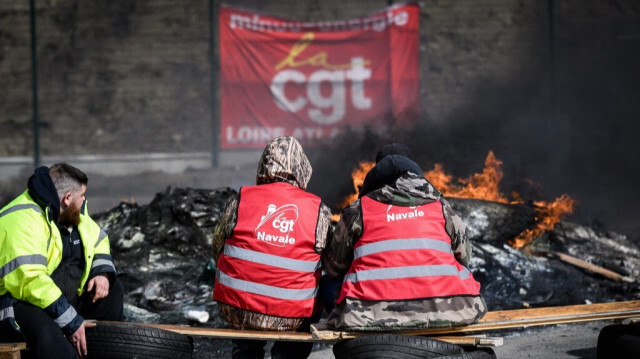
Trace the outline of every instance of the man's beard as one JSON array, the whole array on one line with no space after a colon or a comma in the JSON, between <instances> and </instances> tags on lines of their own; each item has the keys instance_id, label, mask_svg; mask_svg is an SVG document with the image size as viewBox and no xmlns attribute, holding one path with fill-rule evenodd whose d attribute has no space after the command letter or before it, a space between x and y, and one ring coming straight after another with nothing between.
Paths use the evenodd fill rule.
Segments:
<instances>
[{"instance_id":1,"label":"man's beard","mask_svg":"<svg viewBox=\"0 0 640 359\"><path fill-rule=\"evenodd\" d=\"M70 227L73 226L73 227L77 226L80 222L80 208L78 208L72 203L71 205L61 212L58 221L59 224Z\"/></svg>"}]
</instances>

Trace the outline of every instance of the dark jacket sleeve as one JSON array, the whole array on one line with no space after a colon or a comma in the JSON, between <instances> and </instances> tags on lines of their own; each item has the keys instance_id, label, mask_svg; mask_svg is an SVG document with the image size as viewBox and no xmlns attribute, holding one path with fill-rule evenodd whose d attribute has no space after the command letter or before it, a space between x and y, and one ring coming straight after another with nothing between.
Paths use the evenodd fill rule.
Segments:
<instances>
[{"instance_id":1,"label":"dark jacket sleeve","mask_svg":"<svg viewBox=\"0 0 640 359\"><path fill-rule=\"evenodd\" d=\"M321 203L319 211L317 224L316 228L315 239L315 251L320 254L324 252L327 246L327 243L330 243L333 233L333 228L331 222L331 211L328 206L323 203Z\"/></svg>"},{"instance_id":2,"label":"dark jacket sleeve","mask_svg":"<svg viewBox=\"0 0 640 359\"><path fill-rule=\"evenodd\" d=\"M220 218L214 230L212 242L212 255L216 262L222 253L224 248L225 241L233 235L233 231L237 222L237 211L239 203L239 194L236 194L228 199L225 209Z\"/></svg>"},{"instance_id":3,"label":"dark jacket sleeve","mask_svg":"<svg viewBox=\"0 0 640 359\"><path fill-rule=\"evenodd\" d=\"M445 224L445 229L451 239L452 250L457 261L464 266L468 266L471 256L472 251L471 248L471 244L467 237L465 224L462 220L453 210L447 201L443 197L441 200L443 206L443 210L446 223Z\"/></svg>"},{"instance_id":4,"label":"dark jacket sleeve","mask_svg":"<svg viewBox=\"0 0 640 359\"><path fill-rule=\"evenodd\" d=\"M360 201L358 200L342 210L340 219L328 244L326 249L323 253L322 259L324 268L328 275L334 278L342 278L349 268L353 259L353 251L355 243L360 238L362 231L362 222L360 206Z\"/></svg>"}]
</instances>

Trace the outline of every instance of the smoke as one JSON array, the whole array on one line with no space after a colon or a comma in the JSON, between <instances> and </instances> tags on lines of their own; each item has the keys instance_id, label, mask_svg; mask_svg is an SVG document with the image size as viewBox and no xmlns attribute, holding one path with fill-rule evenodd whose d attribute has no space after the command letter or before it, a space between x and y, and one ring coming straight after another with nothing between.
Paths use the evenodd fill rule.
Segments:
<instances>
[{"instance_id":1,"label":"smoke","mask_svg":"<svg viewBox=\"0 0 640 359\"><path fill-rule=\"evenodd\" d=\"M474 87L479 89L469 102L452 111L443 119L422 118L414 127L383 133L370 128L360 131L350 131L331 146L311 152L314 173L308 190L318 194L334 211L346 195L353 191L350 174L360 161L374 161L377 150L386 143L403 142L411 148L414 160L425 170L431 170L435 163L442 163L446 172L460 179L482 170L486 154L491 150L503 162L504 178L500 186L503 193L518 191L525 200L552 200L565 192L579 201L576 212L567 219L587 224L603 224L610 229L640 239L640 227L636 218L640 179L640 164L638 140L640 133L640 66L640 41L621 38L584 56L584 52L559 51L556 61L555 86L549 86L549 70L544 68L515 76L510 84L485 82ZM551 103L550 88L554 88L555 96Z\"/></svg>"}]
</instances>

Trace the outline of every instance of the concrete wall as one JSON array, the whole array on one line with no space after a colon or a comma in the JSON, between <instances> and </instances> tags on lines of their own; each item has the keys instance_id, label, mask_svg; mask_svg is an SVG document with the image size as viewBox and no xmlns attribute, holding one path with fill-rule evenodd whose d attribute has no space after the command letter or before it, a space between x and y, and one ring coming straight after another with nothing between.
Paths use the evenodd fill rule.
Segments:
<instances>
[{"instance_id":1,"label":"concrete wall","mask_svg":"<svg viewBox=\"0 0 640 359\"><path fill-rule=\"evenodd\" d=\"M208 151L211 145L209 39L208 1L68 1L37 1L37 22L40 120L43 124L41 135L41 150L43 155L124 154L129 153ZM31 89L29 19L29 2L0 2L0 48L0 79L10 85L0 108L0 155L7 156L31 154Z\"/></svg>"}]
</instances>

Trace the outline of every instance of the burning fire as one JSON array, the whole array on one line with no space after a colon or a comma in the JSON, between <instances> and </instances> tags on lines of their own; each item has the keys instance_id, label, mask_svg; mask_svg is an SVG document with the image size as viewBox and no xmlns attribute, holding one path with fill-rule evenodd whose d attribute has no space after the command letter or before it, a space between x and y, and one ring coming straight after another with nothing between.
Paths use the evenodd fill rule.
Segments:
<instances>
[{"instance_id":1,"label":"burning fire","mask_svg":"<svg viewBox=\"0 0 640 359\"><path fill-rule=\"evenodd\" d=\"M548 230L552 230L555 226L564 216L573 212L576 201L566 194L563 194L553 202L539 201L535 202L536 218L537 227L531 229L527 229L518 235L518 236L509 242L514 248L520 248L524 247L544 232Z\"/></svg>"},{"instance_id":2,"label":"burning fire","mask_svg":"<svg viewBox=\"0 0 640 359\"><path fill-rule=\"evenodd\" d=\"M360 162L359 167L353 170L351 174L353 180L353 184L355 192L346 197L341 206L342 208L348 205L354 201L358 199L359 192L362 187L365 177L369 170L375 166L375 162Z\"/></svg>"},{"instance_id":3,"label":"burning fire","mask_svg":"<svg viewBox=\"0 0 640 359\"><path fill-rule=\"evenodd\" d=\"M359 167L353 170L351 174L352 179L355 192L347 196L341 204L339 208L343 208L347 206L351 203L358 199L359 192L363 184L365 177L369 170L375 166L374 162L363 161L359 163ZM339 214L332 214L332 220L336 222L339 220L340 216Z\"/></svg>"},{"instance_id":4,"label":"burning fire","mask_svg":"<svg viewBox=\"0 0 640 359\"><path fill-rule=\"evenodd\" d=\"M444 173L442 164L436 164L434 169L424 173L425 177L438 189L447 197L470 198L505 203L510 203L504 195L499 191L498 186L503 177L503 172L501 168L502 162L497 159L491 150L485 160L485 166L482 173L478 173L466 178L457 180L461 185L451 184L452 176Z\"/></svg>"},{"instance_id":5,"label":"burning fire","mask_svg":"<svg viewBox=\"0 0 640 359\"><path fill-rule=\"evenodd\" d=\"M510 199L499 190L499 184L503 177L502 162L495 157L494 153L490 151L486 158L482 172L474 174L467 178L457 179L457 183L453 183L453 177L444 172L443 165L439 163L435 164L434 169L424 173L426 178L447 197L466 198L513 204L523 202L518 193L513 192ZM564 216L573 212L576 201L567 194L563 194L552 202L542 201L535 202L536 217L537 227L525 230L509 243L516 248L521 248L527 245L545 231L553 229ZM352 176L355 192L346 197L341 206L342 208L356 200L360 189L367 173L376 164L372 162L360 162L359 167L352 171ZM332 220L339 221L339 214L333 214Z\"/></svg>"}]
</instances>

